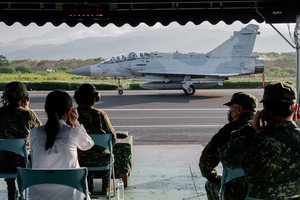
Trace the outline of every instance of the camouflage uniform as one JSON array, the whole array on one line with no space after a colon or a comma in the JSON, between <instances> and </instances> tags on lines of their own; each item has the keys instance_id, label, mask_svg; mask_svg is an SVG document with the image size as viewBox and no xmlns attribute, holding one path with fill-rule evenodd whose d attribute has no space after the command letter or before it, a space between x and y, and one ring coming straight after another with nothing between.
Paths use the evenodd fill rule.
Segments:
<instances>
[{"instance_id":1,"label":"camouflage uniform","mask_svg":"<svg viewBox=\"0 0 300 200\"><path fill-rule=\"evenodd\" d=\"M113 135L113 142L115 142L116 138L116 134L114 129L111 124L107 114L105 112L95 108L92 106L81 105L77 108L79 115L79 121L86 129L88 133L97 133L104 134L108 133ZM78 157L80 165L81 166L96 166L109 163L109 158L107 153L104 148L97 146L93 146L90 150L86 151L82 151L78 150ZM93 187L91 183L89 184L89 188L92 192L93 188ZM92 181L89 177L89 182ZM107 173L105 176L107 177Z\"/></svg>"},{"instance_id":2,"label":"camouflage uniform","mask_svg":"<svg viewBox=\"0 0 300 200\"><path fill-rule=\"evenodd\" d=\"M215 168L220 163L219 154L220 149L229 141L230 137L232 131L237 130L243 126L250 123L254 116L254 110L257 105L257 99L253 95L239 92L234 94L231 99L231 101L223 105L230 105L234 103L241 105L247 112L242 113L238 119L227 124L222 128L213 137L210 141L205 147L201 155L199 163L199 167L203 176L209 180L205 184L208 200L219 199L219 195L221 187L221 179L217 178L217 172ZM225 184L226 189L224 193L224 199L233 200L245 199L247 192L247 185L244 180L244 177L240 177L230 181Z\"/></svg>"},{"instance_id":3,"label":"camouflage uniform","mask_svg":"<svg viewBox=\"0 0 300 200\"><path fill-rule=\"evenodd\" d=\"M32 128L40 126L41 124L35 113L29 110L23 108L17 104L17 100L24 97L28 97L28 94L25 85L19 82L12 82L7 85L2 97L2 101L4 106L0 108L0 128L0 139L15 138L26 138L28 142L28 151L29 149L29 133ZM20 156L13 153L9 152L0 151L0 171L11 172L16 172L16 167L20 166L23 167L25 166L24 159ZM8 199L14 199L13 194L15 190L14 179L7 179L8 189Z\"/></svg>"},{"instance_id":4,"label":"camouflage uniform","mask_svg":"<svg viewBox=\"0 0 300 200\"><path fill-rule=\"evenodd\" d=\"M88 133L97 133L104 134L109 133L113 135L114 140L115 142L116 134L114 130L106 113L105 112L90 106L78 106L77 111L78 109L79 117L79 121L86 129ZM96 146L93 147L93 148L87 151L80 151L79 149L79 162L81 166L95 166L103 164L109 162L109 161L105 155L107 154L102 147Z\"/></svg>"},{"instance_id":5,"label":"camouflage uniform","mask_svg":"<svg viewBox=\"0 0 300 200\"><path fill-rule=\"evenodd\" d=\"M1 139L14 138L26 138L29 145L29 133L32 128L40 126L41 124L35 113L29 110L25 110L24 108L18 107L5 106L0 108L0 116L2 116L0 120L0 128L1 126L0 137ZM24 165L24 159L19 156L13 153L7 152L0 154L0 164L1 162L0 169L1 171L5 170L6 171L16 171L16 166L20 166L20 164ZM20 161L21 158L21 163Z\"/></svg>"},{"instance_id":6,"label":"camouflage uniform","mask_svg":"<svg viewBox=\"0 0 300 200\"><path fill-rule=\"evenodd\" d=\"M232 133L232 136L230 141L222 150L221 160L228 166L235 168L243 168L245 172L249 187L249 197L268 200L277 200L286 199L289 197L300 194L300 130L293 121L280 121L272 118L266 119L267 124L261 132L257 133L252 126L248 125L238 131ZM279 102L290 101L291 105L295 103L296 97L295 89L290 85L286 83L277 83L266 86L262 102L271 101L277 101Z\"/></svg>"}]
</instances>

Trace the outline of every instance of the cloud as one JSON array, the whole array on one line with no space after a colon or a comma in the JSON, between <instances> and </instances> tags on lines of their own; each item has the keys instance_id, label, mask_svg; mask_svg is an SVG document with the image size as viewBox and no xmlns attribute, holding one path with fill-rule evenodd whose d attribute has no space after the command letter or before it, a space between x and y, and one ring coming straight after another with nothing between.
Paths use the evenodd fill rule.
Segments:
<instances>
[{"instance_id":1,"label":"cloud","mask_svg":"<svg viewBox=\"0 0 300 200\"><path fill-rule=\"evenodd\" d=\"M18 23L8 26L0 22L1 37L0 38L0 50L2 54L24 49L35 46L40 46L44 45L46 49L53 48L49 46L56 46L61 45L60 49L72 43L76 43L77 40L93 41L90 45L96 45L88 49L94 49L98 53L98 49L100 45L95 43L95 41L101 41L102 46L109 45L111 50L110 54L122 52L129 50L150 51L172 51L179 50L183 52L206 52L211 48L231 36L233 31L237 31L246 26L246 25L238 21L228 25L223 22L213 25L206 21L197 26L191 22L183 26L180 25L176 22L171 23L167 26L157 23L150 27L146 24L142 23L135 27L126 24L121 27L110 24L104 27L95 24L89 27L79 24L74 27L70 27L65 24L56 27L49 23L45 24L44 26L40 27L35 24L31 24L27 26L23 26ZM279 35L270 25L263 23L259 24L261 35L259 36L255 46L255 51L273 51L277 52L288 51L294 51ZM275 25L290 41L289 32L286 24L277 24ZM295 24L290 24L290 31L293 35ZM83 46L88 46L83 42L79 48L83 51ZM254 20L250 22L257 24ZM70 49L65 51L70 51L74 48Z\"/></svg>"},{"instance_id":2,"label":"cloud","mask_svg":"<svg viewBox=\"0 0 300 200\"><path fill-rule=\"evenodd\" d=\"M91 37L117 37L125 34L131 31L129 28L125 27L120 28L113 25L112 24L105 27L99 27L101 26L94 24L96 25L94 25L90 27L80 26L81 27L76 26L75 28L65 27L65 29L69 29L70 34L67 37L71 39L79 39Z\"/></svg>"}]
</instances>

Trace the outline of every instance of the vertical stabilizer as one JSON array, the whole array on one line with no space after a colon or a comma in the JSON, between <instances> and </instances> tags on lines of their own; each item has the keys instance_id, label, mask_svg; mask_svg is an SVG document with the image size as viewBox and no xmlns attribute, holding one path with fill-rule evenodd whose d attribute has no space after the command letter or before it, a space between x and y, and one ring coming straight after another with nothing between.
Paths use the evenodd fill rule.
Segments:
<instances>
[{"instance_id":1,"label":"vertical stabilizer","mask_svg":"<svg viewBox=\"0 0 300 200\"><path fill-rule=\"evenodd\" d=\"M208 53L209 56L217 57L238 56L250 56L253 50L254 45L257 33L258 34L259 25L249 24L244 28L240 31L237 32L235 31L233 36L220 45L219 46Z\"/></svg>"}]
</instances>

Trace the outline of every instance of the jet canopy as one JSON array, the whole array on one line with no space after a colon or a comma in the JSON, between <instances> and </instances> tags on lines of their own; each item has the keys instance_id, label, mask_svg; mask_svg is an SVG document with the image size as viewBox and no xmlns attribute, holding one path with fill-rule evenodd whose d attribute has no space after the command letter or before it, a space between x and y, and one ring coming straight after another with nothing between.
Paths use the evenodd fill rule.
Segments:
<instances>
[{"instance_id":1,"label":"jet canopy","mask_svg":"<svg viewBox=\"0 0 300 200\"><path fill-rule=\"evenodd\" d=\"M115 56L102 62L102 64L109 64L122 62L135 60L140 59L144 59L152 57L150 53L141 53L143 52L139 53L131 52L127 55L125 55L123 54Z\"/></svg>"}]
</instances>

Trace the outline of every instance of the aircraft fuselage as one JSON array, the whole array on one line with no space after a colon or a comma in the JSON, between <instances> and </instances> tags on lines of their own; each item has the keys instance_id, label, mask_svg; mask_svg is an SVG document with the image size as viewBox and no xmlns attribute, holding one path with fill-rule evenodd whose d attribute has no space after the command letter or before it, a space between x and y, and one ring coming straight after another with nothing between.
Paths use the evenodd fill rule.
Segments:
<instances>
[{"instance_id":1,"label":"aircraft fuselage","mask_svg":"<svg viewBox=\"0 0 300 200\"><path fill-rule=\"evenodd\" d=\"M232 76L243 75L248 74L263 73L264 69L264 62L256 58L251 55L257 33L259 34L257 25L250 24L238 32L234 32L233 36L211 51L205 54L193 53L184 54L177 51L173 53L162 53L158 52L144 53L138 53L132 52L127 55L123 55L115 56L98 64L79 68L72 71L73 74L93 76L114 77L118 78L122 77L147 82L140 87L151 89L173 89L182 88L187 95L191 95L195 93L195 88L204 88L207 86L222 85L224 80Z\"/></svg>"}]
</instances>

